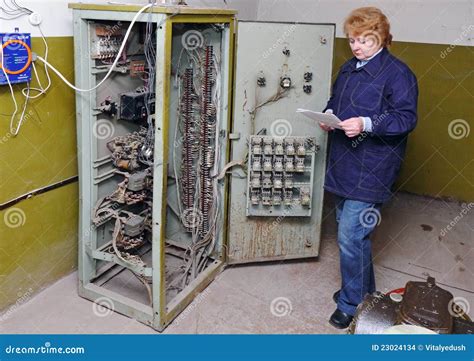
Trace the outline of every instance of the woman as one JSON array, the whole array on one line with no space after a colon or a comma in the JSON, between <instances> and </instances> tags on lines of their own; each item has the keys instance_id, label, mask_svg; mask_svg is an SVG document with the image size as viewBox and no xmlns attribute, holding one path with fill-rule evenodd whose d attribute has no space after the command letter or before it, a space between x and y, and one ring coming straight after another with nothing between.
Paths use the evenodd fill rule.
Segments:
<instances>
[{"instance_id":1,"label":"woman","mask_svg":"<svg viewBox=\"0 0 474 361\"><path fill-rule=\"evenodd\" d=\"M406 148L407 136L415 127L417 119L417 104L418 90L416 78L408 66L390 54L387 48L391 42L390 25L386 16L376 7L365 7L353 10L343 25L354 57L342 66L332 89L332 94L324 111L333 113L342 120L341 129L333 129L322 124L320 128L331 133L331 143L324 189L336 196L336 218L338 225L338 241L340 253L341 288L333 297L338 307L328 321L336 328L347 328L351 322L357 306L366 294L376 291L369 235L380 221L380 206L391 197L391 189L399 172Z\"/></svg>"}]
</instances>

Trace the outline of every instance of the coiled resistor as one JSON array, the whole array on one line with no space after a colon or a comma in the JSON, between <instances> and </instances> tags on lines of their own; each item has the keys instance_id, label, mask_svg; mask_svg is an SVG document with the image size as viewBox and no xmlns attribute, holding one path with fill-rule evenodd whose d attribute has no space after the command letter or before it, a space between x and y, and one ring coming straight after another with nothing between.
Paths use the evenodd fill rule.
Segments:
<instances>
[{"instance_id":1,"label":"coiled resistor","mask_svg":"<svg viewBox=\"0 0 474 361\"><path fill-rule=\"evenodd\" d=\"M213 64L213 46L206 46L205 51L205 57L203 67L203 76L201 88L202 92L201 105L200 134L201 171L200 174L200 208L202 215L201 230L200 228L201 237L203 237L209 232L210 218L210 210L212 203L213 196L212 191L212 182L210 176L210 170L214 162L214 150L211 144L211 140L215 131L215 109L212 105L212 87L214 83L212 74Z\"/></svg>"},{"instance_id":2,"label":"coiled resistor","mask_svg":"<svg viewBox=\"0 0 474 361\"><path fill-rule=\"evenodd\" d=\"M194 99L193 88L193 68L186 68L183 77L183 94L181 100L181 113L184 126L182 153L182 178L181 176L182 202L185 209L193 208L194 203L194 199L196 179L196 173L194 169L195 151L193 151L195 139L195 128L193 122L193 103ZM189 226L186 231L193 231Z\"/></svg>"}]
</instances>

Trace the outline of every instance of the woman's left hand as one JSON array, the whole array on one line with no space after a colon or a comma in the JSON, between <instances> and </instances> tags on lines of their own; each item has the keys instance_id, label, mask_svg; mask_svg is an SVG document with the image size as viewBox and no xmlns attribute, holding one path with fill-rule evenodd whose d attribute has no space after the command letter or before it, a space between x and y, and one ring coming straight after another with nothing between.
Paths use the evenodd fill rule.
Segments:
<instances>
[{"instance_id":1,"label":"woman's left hand","mask_svg":"<svg viewBox=\"0 0 474 361\"><path fill-rule=\"evenodd\" d=\"M340 123L340 124L346 135L347 136L351 138L356 136L360 134L363 130L363 119L360 117L354 117L345 120Z\"/></svg>"}]
</instances>

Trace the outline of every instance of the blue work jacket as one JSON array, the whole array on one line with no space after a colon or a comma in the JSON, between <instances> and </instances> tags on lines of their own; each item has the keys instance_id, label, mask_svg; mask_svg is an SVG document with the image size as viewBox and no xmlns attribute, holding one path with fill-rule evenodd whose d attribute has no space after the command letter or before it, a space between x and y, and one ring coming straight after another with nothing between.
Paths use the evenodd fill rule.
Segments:
<instances>
[{"instance_id":1,"label":"blue work jacket","mask_svg":"<svg viewBox=\"0 0 474 361\"><path fill-rule=\"evenodd\" d=\"M372 122L372 132L362 132L358 137L348 138L342 130L336 129L330 132L330 148L325 183L325 190L346 198L373 203L381 203L386 201L392 196L392 188L400 169L404 157L408 133L415 128L417 120L417 107L418 89L416 77L407 65L392 55L385 48L362 67L356 68L357 58L352 58L342 66L332 89L332 94L325 109L332 109L334 114L343 120L353 117L370 117Z\"/></svg>"}]
</instances>

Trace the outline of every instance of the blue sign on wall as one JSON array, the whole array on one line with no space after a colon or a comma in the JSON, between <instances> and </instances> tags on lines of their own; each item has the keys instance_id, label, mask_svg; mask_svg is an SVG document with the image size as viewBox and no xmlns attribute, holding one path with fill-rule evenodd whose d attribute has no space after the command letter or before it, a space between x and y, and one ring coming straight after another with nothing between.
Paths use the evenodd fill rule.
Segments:
<instances>
[{"instance_id":1,"label":"blue sign on wall","mask_svg":"<svg viewBox=\"0 0 474 361\"><path fill-rule=\"evenodd\" d=\"M0 60L0 85L7 84L7 76L11 84L26 82L31 80L31 63L32 59L31 46L31 35L28 33L0 33L0 45L3 49L3 69L1 69L2 65L1 57Z\"/></svg>"}]
</instances>

